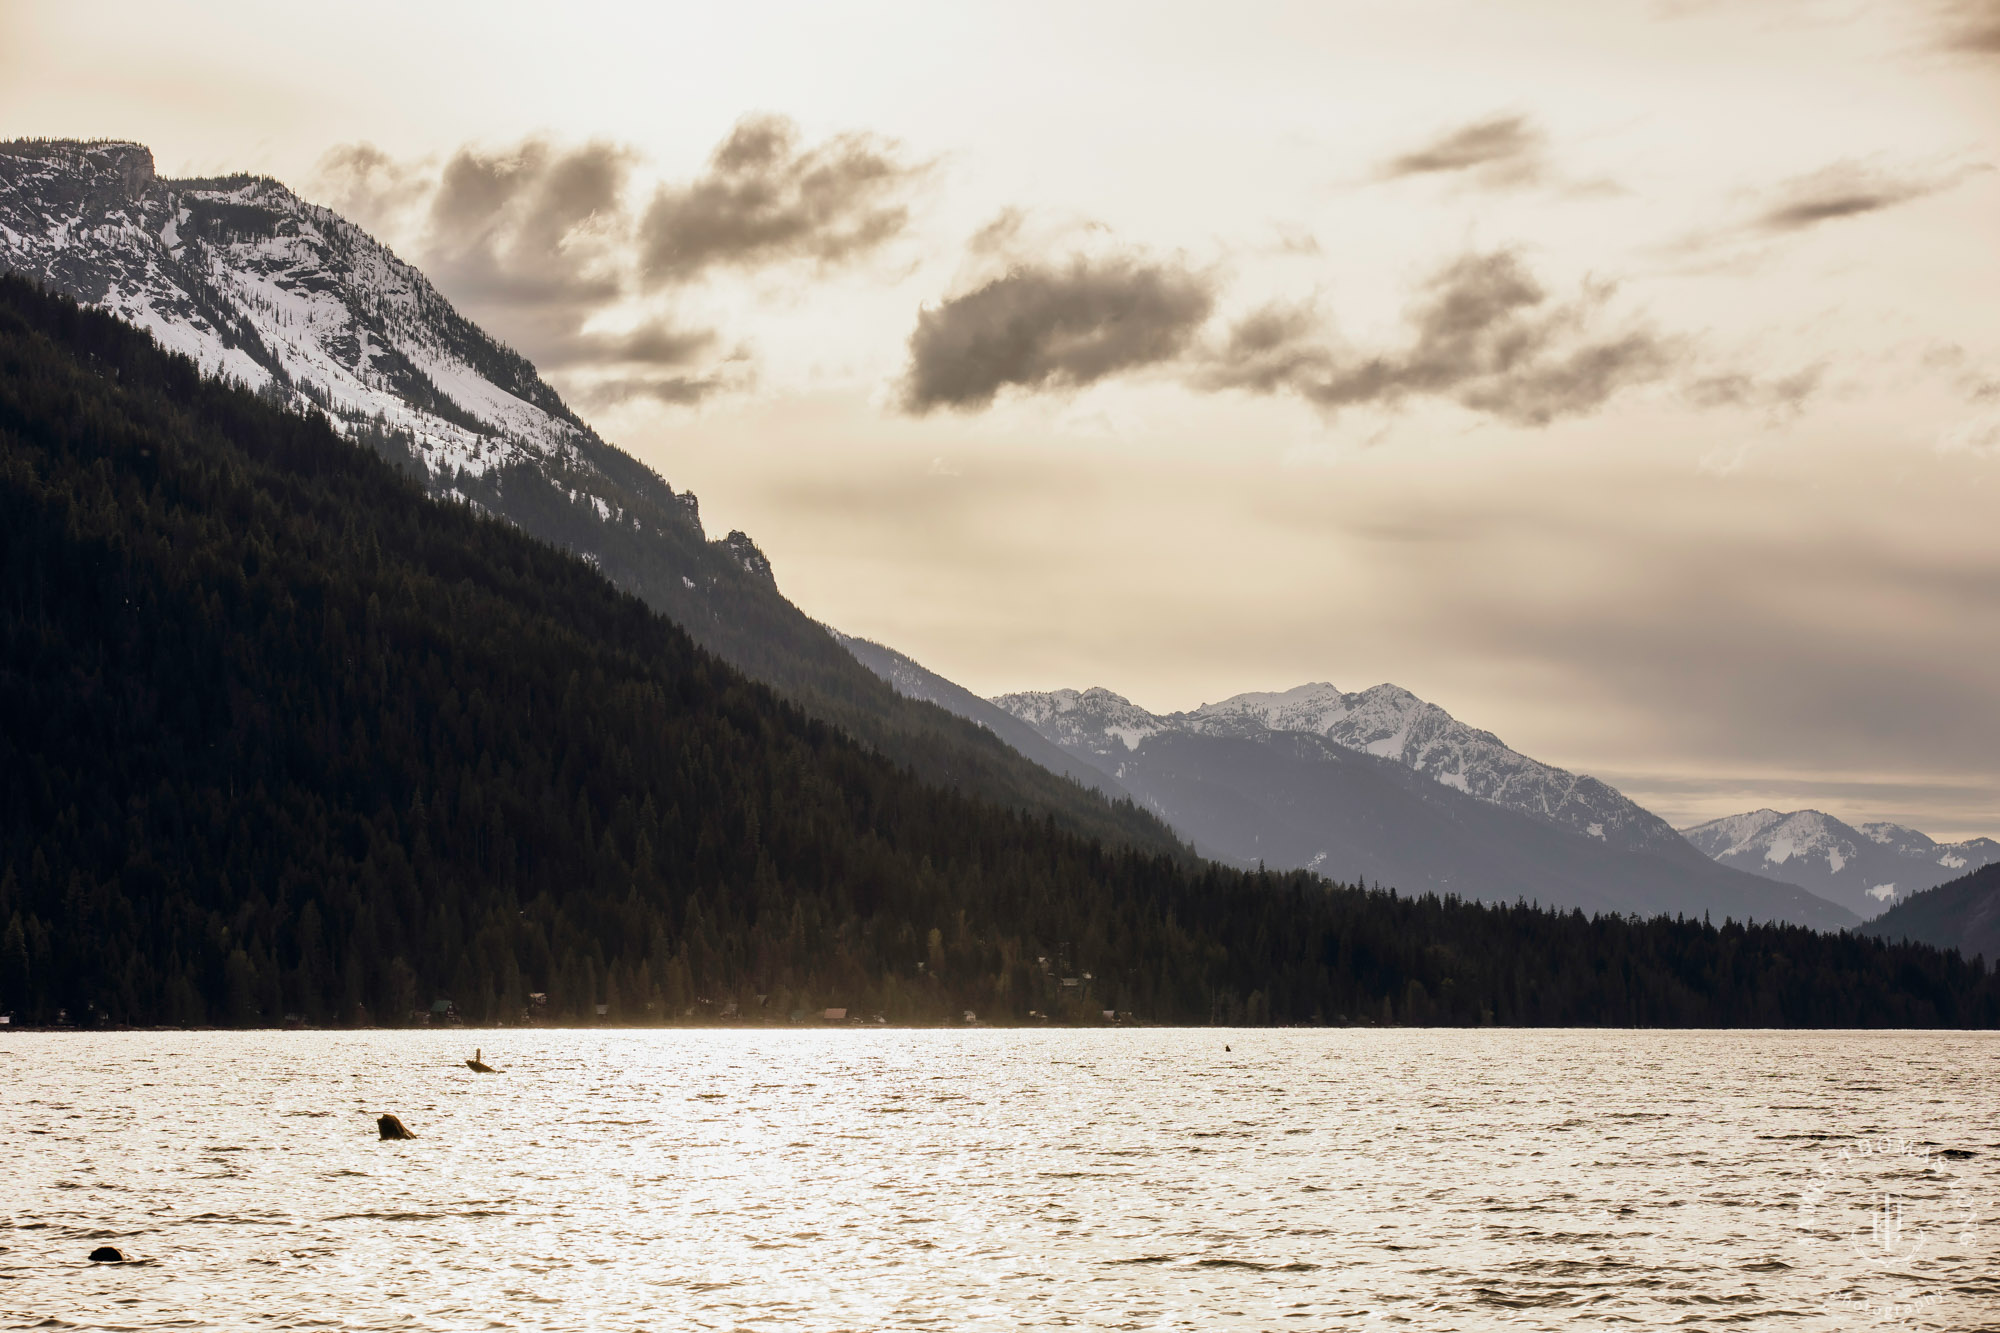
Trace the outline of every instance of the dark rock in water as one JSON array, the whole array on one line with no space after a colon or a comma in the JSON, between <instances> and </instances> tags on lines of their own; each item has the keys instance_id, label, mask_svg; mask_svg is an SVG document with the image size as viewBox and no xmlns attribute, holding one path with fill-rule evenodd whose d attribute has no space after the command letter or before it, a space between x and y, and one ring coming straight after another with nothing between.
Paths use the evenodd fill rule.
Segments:
<instances>
[{"instance_id":1,"label":"dark rock in water","mask_svg":"<svg viewBox=\"0 0 2000 1333\"><path fill-rule=\"evenodd\" d=\"M410 1140L416 1137L394 1114L384 1114L377 1119L381 1140Z\"/></svg>"},{"instance_id":2,"label":"dark rock in water","mask_svg":"<svg viewBox=\"0 0 2000 1333\"><path fill-rule=\"evenodd\" d=\"M104 1246L92 1251L89 1258L92 1262L115 1263L124 1262L126 1257L121 1251L114 1247Z\"/></svg>"},{"instance_id":3,"label":"dark rock in water","mask_svg":"<svg viewBox=\"0 0 2000 1333\"><path fill-rule=\"evenodd\" d=\"M483 1073L494 1073L498 1071L483 1062L483 1050L476 1049L475 1056L465 1061L466 1065L474 1072Z\"/></svg>"}]
</instances>

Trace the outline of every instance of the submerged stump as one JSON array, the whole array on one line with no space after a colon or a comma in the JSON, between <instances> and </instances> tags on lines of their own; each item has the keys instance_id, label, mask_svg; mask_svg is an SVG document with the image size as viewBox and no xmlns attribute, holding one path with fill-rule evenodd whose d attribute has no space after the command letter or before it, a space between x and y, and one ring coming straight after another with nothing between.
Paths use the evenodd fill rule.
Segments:
<instances>
[{"instance_id":1,"label":"submerged stump","mask_svg":"<svg viewBox=\"0 0 2000 1333\"><path fill-rule=\"evenodd\" d=\"M385 1114L378 1118L379 1135L382 1140L412 1140L416 1137L394 1114Z\"/></svg>"}]
</instances>

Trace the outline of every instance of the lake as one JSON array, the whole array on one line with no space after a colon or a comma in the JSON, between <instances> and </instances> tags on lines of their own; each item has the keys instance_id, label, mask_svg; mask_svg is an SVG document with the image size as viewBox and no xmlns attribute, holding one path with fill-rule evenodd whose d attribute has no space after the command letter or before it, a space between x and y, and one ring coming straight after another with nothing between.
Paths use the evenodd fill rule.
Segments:
<instances>
[{"instance_id":1,"label":"lake","mask_svg":"<svg viewBox=\"0 0 2000 1333\"><path fill-rule=\"evenodd\" d=\"M1990 1034L1429 1030L828 1030L820 1031L503 1031L13 1034L0 1035L0 1097L7 1157L0 1211L0 1314L8 1327L658 1330L1547 1328L1974 1329L2000 1326L2000 1038ZM375 1116L397 1113L418 1139L378 1142ZM476 1075L461 1063L478 1045L500 1074ZM120 1266L85 1261L103 1243L133 1257Z\"/></svg>"}]
</instances>

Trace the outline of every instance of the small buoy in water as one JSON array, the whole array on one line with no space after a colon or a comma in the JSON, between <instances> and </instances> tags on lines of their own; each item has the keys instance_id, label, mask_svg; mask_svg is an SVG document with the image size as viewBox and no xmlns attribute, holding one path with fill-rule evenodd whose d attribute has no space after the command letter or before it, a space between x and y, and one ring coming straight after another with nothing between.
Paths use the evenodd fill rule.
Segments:
<instances>
[{"instance_id":1,"label":"small buoy in water","mask_svg":"<svg viewBox=\"0 0 2000 1333\"><path fill-rule=\"evenodd\" d=\"M474 1057L465 1061L466 1065L474 1072L483 1073L494 1073L498 1071L484 1063L481 1057L483 1053L480 1049L476 1048Z\"/></svg>"},{"instance_id":2,"label":"small buoy in water","mask_svg":"<svg viewBox=\"0 0 2000 1333\"><path fill-rule=\"evenodd\" d=\"M411 1140L416 1137L394 1114L386 1114L378 1117L378 1128L381 1140Z\"/></svg>"},{"instance_id":3,"label":"small buoy in water","mask_svg":"<svg viewBox=\"0 0 2000 1333\"><path fill-rule=\"evenodd\" d=\"M124 1262L126 1258L121 1251L114 1247L104 1246L93 1250L89 1256L90 1262L107 1263L117 1263Z\"/></svg>"}]
</instances>

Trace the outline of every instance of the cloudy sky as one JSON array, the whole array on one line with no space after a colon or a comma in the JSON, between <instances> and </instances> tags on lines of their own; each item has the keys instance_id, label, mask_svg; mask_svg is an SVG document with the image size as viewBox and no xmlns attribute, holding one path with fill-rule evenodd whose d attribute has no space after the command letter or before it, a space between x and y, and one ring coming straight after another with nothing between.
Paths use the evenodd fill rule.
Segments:
<instances>
[{"instance_id":1,"label":"cloudy sky","mask_svg":"<svg viewBox=\"0 0 2000 1333\"><path fill-rule=\"evenodd\" d=\"M1940 836L2000 831L2000 3L1729 1L825 4L0 3L0 133L137 138L169 175L264 171L375 229L487 328L526 351L602 432L699 496L711 532L750 531L809 614L896 647L979 692L1101 684L1159 712L1311 680L1403 684L1529 753L1608 779L1679 824L1765 804L1908 822Z\"/></svg>"}]
</instances>

